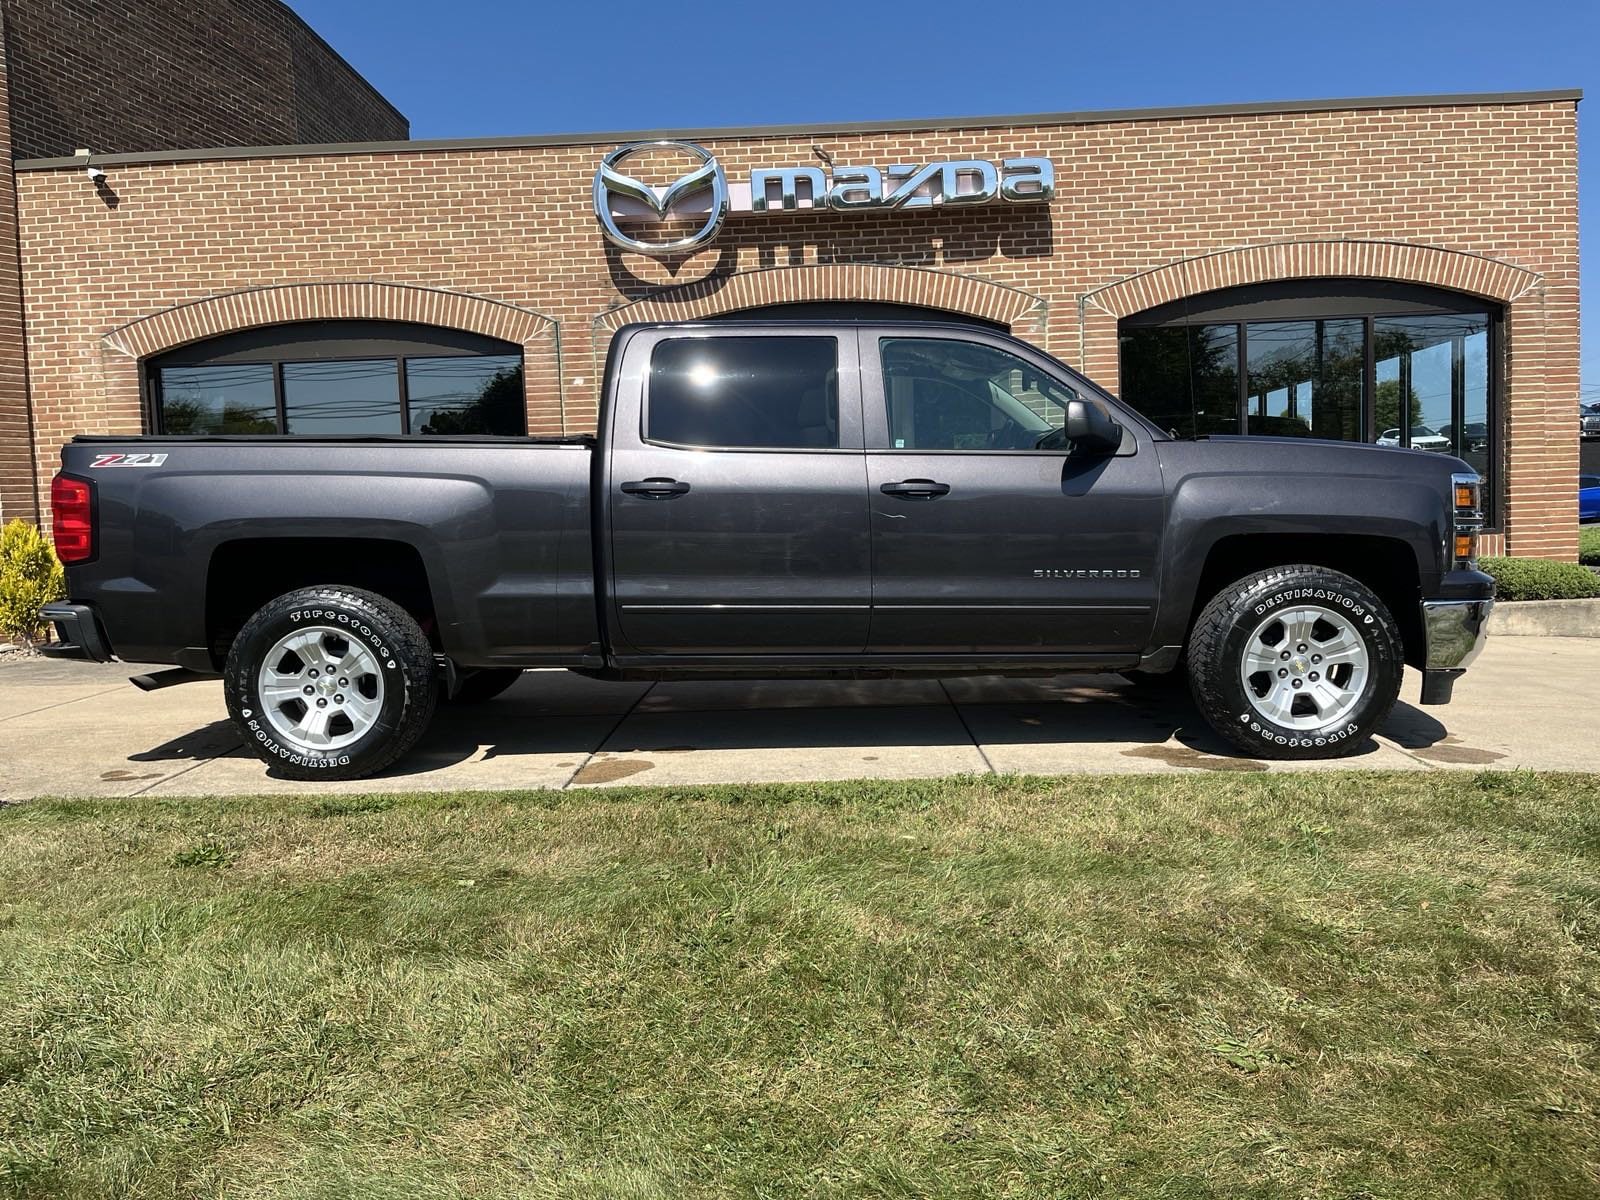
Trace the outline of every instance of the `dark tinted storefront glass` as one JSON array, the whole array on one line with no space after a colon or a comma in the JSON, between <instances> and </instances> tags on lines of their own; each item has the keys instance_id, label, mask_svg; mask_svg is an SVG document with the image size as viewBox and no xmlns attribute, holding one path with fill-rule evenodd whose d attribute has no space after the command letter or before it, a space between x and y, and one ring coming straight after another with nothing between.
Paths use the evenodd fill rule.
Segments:
<instances>
[{"instance_id":1,"label":"dark tinted storefront glass","mask_svg":"<svg viewBox=\"0 0 1600 1200\"><path fill-rule=\"evenodd\" d=\"M1463 342L1463 376L1460 422L1449 431L1456 453L1487 480L1491 473L1489 417L1489 371L1488 332L1486 327L1464 335Z\"/></svg>"},{"instance_id":2,"label":"dark tinted storefront glass","mask_svg":"<svg viewBox=\"0 0 1600 1200\"><path fill-rule=\"evenodd\" d=\"M692 446L766 448L829 448L838 446L837 339L829 337L710 337L664 340L654 348L647 395L647 437L652 440Z\"/></svg>"},{"instance_id":3,"label":"dark tinted storefront glass","mask_svg":"<svg viewBox=\"0 0 1600 1200\"><path fill-rule=\"evenodd\" d=\"M1487 477L1490 469L1488 318L1486 314L1450 314L1373 319L1376 427L1379 442L1456 455L1466 460Z\"/></svg>"},{"instance_id":4,"label":"dark tinted storefront glass","mask_svg":"<svg viewBox=\"0 0 1600 1200\"><path fill-rule=\"evenodd\" d=\"M390 359L369 360L283 363L282 374L287 433L300 435L337 434L369 435L402 433L397 361Z\"/></svg>"},{"instance_id":5,"label":"dark tinted storefront glass","mask_svg":"<svg viewBox=\"0 0 1600 1200\"><path fill-rule=\"evenodd\" d=\"M269 434L278 432L272 365L268 364L229 365L162 368L158 373L162 431L169 434Z\"/></svg>"},{"instance_id":6,"label":"dark tinted storefront glass","mask_svg":"<svg viewBox=\"0 0 1600 1200\"><path fill-rule=\"evenodd\" d=\"M519 355L461 356L406 359L406 376L411 432L419 434L477 434L519 436L525 432L522 362Z\"/></svg>"},{"instance_id":7,"label":"dark tinted storefront glass","mask_svg":"<svg viewBox=\"0 0 1600 1200\"><path fill-rule=\"evenodd\" d=\"M1358 441L1362 435L1361 413L1364 370L1364 321L1358 320L1251 322L1245 326L1248 361L1247 428L1249 433Z\"/></svg>"},{"instance_id":8,"label":"dark tinted storefront glass","mask_svg":"<svg viewBox=\"0 0 1600 1200\"><path fill-rule=\"evenodd\" d=\"M1161 427L1185 436L1212 433L1237 433L1239 424L1238 325L1221 324L1180 328L1140 328L1124 331L1121 337L1122 398Z\"/></svg>"}]
</instances>

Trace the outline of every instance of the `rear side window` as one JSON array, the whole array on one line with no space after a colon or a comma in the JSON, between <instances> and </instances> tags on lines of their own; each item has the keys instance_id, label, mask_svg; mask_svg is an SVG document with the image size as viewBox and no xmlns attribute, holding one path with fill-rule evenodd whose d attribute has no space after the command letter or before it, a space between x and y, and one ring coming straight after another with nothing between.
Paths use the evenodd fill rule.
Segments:
<instances>
[{"instance_id":1,"label":"rear side window","mask_svg":"<svg viewBox=\"0 0 1600 1200\"><path fill-rule=\"evenodd\" d=\"M658 343L653 352L646 401L646 437L652 441L713 448L825 449L839 447L837 341L836 337L753 337L672 338Z\"/></svg>"}]
</instances>

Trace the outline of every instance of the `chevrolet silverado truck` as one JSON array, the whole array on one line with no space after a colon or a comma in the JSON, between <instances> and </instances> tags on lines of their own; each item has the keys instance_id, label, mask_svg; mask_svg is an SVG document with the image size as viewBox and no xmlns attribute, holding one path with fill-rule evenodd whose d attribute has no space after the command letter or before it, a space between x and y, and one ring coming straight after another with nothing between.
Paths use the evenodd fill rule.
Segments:
<instances>
[{"instance_id":1,"label":"chevrolet silverado truck","mask_svg":"<svg viewBox=\"0 0 1600 1200\"><path fill-rule=\"evenodd\" d=\"M530 667L558 667L604 679L855 677L1118 672L1148 684L1185 676L1200 711L1225 740L1256 758L1291 759L1343 756L1365 742L1395 703L1405 662L1421 670L1421 702L1442 704L1483 641L1494 582L1476 567L1481 481L1463 461L1436 453L1295 438L1172 436L1036 347L975 325L841 321L629 325L614 336L605 367L597 436L568 438L175 436L75 438L52 485L53 532L71 597L47 609L63 638L92 659L178 664L144 682L221 675L229 713L252 750L287 778L358 778L390 766L422 736L438 703L489 700Z\"/></svg>"}]
</instances>

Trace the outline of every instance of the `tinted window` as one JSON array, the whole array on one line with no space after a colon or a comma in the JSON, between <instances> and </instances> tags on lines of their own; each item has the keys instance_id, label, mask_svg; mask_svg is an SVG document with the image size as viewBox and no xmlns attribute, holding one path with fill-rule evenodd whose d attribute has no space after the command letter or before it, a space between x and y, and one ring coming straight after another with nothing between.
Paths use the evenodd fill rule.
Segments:
<instances>
[{"instance_id":1,"label":"tinted window","mask_svg":"<svg viewBox=\"0 0 1600 1200\"><path fill-rule=\"evenodd\" d=\"M1237 433L1239 428L1239 349L1237 324L1167 328L1135 328L1121 335L1122 397L1163 429L1185 437L1215 433Z\"/></svg>"},{"instance_id":2,"label":"tinted window","mask_svg":"<svg viewBox=\"0 0 1600 1200\"><path fill-rule=\"evenodd\" d=\"M232 365L160 368L157 377L162 402L164 431L171 434L257 434L278 432L273 367L269 364Z\"/></svg>"},{"instance_id":3,"label":"tinted window","mask_svg":"<svg viewBox=\"0 0 1600 1200\"><path fill-rule=\"evenodd\" d=\"M1365 371L1365 324L1361 319L1344 320L1272 321L1251 322L1247 326L1248 363L1247 432L1269 435L1315 437L1336 440L1360 440L1362 436L1362 400Z\"/></svg>"},{"instance_id":4,"label":"tinted window","mask_svg":"<svg viewBox=\"0 0 1600 1200\"><path fill-rule=\"evenodd\" d=\"M412 358L405 360L411 432L423 434L473 434L518 435L524 431L524 397L522 363L519 355Z\"/></svg>"},{"instance_id":5,"label":"tinted window","mask_svg":"<svg viewBox=\"0 0 1600 1200\"><path fill-rule=\"evenodd\" d=\"M891 447L895 449L996 451L1000 450L1063 449L1059 435L1065 423L1066 404L1077 394L1046 376L1022 358L992 347L953 339L884 338L880 346Z\"/></svg>"},{"instance_id":6,"label":"tinted window","mask_svg":"<svg viewBox=\"0 0 1600 1200\"><path fill-rule=\"evenodd\" d=\"M1376 416L1381 433L1409 428L1408 444L1413 448L1452 454L1464 459L1486 478L1490 472L1488 317L1482 314L1376 318L1373 323Z\"/></svg>"},{"instance_id":7,"label":"tinted window","mask_svg":"<svg viewBox=\"0 0 1600 1200\"><path fill-rule=\"evenodd\" d=\"M389 435L402 433L522 436L526 431L522 355L517 345L464 331L408 323L352 320L296 323L255 327L184 346L151 360L147 365L159 432L205 434Z\"/></svg>"},{"instance_id":8,"label":"tinted window","mask_svg":"<svg viewBox=\"0 0 1600 1200\"><path fill-rule=\"evenodd\" d=\"M287 433L304 435L349 434L382 435L403 432L396 361L379 359L362 361L338 361L282 364L282 374Z\"/></svg>"},{"instance_id":9,"label":"tinted window","mask_svg":"<svg viewBox=\"0 0 1600 1200\"><path fill-rule=\"evenodd\" d=\"M837 339L829 337L710 337L661 341L654 349L646 398L648 439L690 446L811 449L839 446L837 355Z\"/></svg>"},{"instance_id":10,"label":"tinted window","mask_svg":"<svg viewBox=\"0 0 1600 1200\"><path fill-rule=\"evenodd\" d=\"M1462 457L1484 478L1486 516L1495 522L1498 404L1494 390L1493 314L1472 297L1437 289L1330 279L1230 289L1166 304L1123 319L1119 326L1122 398L1179 437L1216 433L1248 433L1375 442Z\"/></svg>"}]
</instances>

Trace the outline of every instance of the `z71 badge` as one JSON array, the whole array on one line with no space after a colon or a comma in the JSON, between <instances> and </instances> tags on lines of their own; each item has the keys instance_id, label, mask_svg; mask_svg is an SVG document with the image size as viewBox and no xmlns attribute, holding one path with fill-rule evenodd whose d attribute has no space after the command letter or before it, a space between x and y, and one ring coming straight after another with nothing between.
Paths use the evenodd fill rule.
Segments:
<instances>
[{"instance_id":1,"label":"z71 badge","mask_svg":"<svg viewBox=\"0 0 1600 1200\"><path fill-rule=\"evenodd\" d=\"M164 464L168 457L167 453L110 453L97 455L90 464L90 469L118 467L158 467Z\"/></svg>"}]
</instances>

